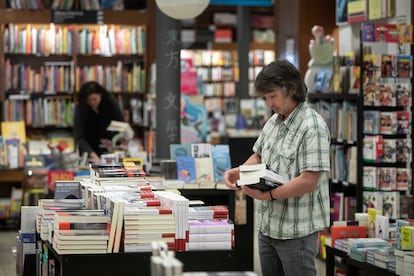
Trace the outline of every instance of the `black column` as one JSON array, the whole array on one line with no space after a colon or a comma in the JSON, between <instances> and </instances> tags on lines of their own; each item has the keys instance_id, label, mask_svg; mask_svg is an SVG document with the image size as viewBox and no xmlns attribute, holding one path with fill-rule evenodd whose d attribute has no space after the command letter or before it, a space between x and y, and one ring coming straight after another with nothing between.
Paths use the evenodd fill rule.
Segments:
<instances>
[{"instance_id":1,"label":"black column","mask_svg":"<svg viewBox=\"0 0 414 276\"><path fill-rule=\"evenodd\" d=\"M250 48L251 38L251 18L250 7L246 6L237 6L237 48L238 52L239 74L239 80L237 84L237 96L240 98L249 98L249 79L248 75L249 65L249 61L248 56Z\"/></svg>"},{"instance_id":2,"label":"black column","mask_svg":"<svg viewBox=\"0 0 414 276\"><path fill-rule=\"evenodd\" d=\"M180 137L180 53L181 45L180 41L181 22L166 15L156 7L156 86L156 159L167 159L170 157L169 150L169 144L179 144L181 140Z\"/></svg>"}]
</instances>

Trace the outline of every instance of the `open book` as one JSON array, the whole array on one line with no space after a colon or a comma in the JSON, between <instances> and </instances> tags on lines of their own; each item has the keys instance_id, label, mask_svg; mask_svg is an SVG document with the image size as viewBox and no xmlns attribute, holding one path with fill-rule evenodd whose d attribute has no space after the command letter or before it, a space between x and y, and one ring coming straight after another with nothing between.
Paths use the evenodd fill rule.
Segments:
<instances>
[{"instance_id":1,"label":"open book","mask_svg":"<svg viewBox=\"0 0 414 276\"><path fill-rule=\"evenodd\" d=\"M284 176L278 174L266 168L266 164L261 163L259 164L247 165L243 165L239 166L240 172L240 178L237 182L237 186L249 185L249 187L261 190L266 191L273 189L287 182L288 178Z\"/></svg>"}]
</instances>

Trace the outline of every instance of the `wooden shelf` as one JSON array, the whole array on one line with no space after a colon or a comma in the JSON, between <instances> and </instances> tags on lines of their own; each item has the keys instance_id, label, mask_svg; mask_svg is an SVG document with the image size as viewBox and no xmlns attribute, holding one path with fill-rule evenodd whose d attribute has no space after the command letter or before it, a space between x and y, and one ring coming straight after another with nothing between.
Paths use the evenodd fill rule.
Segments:
<instances>
[{"instance_id":1,"label":"wooden shelf","mask_svg":"<svg viewBox=\"0 0 414 276\"><path fill-rule=\"evenodd\" d=\"M51 10L47 9L41 10L22 10L0 9L0 24L10 23L11 22L15 24L51 24ZM146 10L124 10L120 11L108 10L103 10L103 24L113 24L136 25L146 25L149 21L149 12Z\"/></svg>"},{"instance_id":2,"label":"wooden shelf","mask_svg":"<svg viewBox=\"0 0 414 276\"><path fill-rule=\"evenodd\" d=\"M0 182L4 183L9 182L22 182L24 179L24 174L23 169L6 169L0 171L1 176L0 177Z\"/></svg>"}]
</instances>

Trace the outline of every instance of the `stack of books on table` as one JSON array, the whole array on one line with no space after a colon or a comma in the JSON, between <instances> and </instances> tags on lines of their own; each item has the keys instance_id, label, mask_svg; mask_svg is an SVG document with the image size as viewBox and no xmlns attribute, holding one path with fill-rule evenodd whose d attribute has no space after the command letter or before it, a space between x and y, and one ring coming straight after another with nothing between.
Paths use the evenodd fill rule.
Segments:
<instances>
[{"instance_id":1,"label":"stack of books on table","mask_svg":"<svg viewBox=\"0 0 414 276\"><path fill-rule=\"evenodd\" d=\"M188 226L189 200L183 196L169 191L154 191L155 196L160 200L162 206L167 206L172 209L175 221L175 251L185 251L188 229L189 225Z\"/></svg>"},{"instance_id":2,"label":"stack of books on table","mask_svg":"<svg viewBox=\"0 0 414 276\"><path fill-rule=\"evenodd\" d=\"M124 163L116 163L112 164L91 165L90 170L91 174L91 178L95 181L95 183L101 186L110 185L149 185L149 183L146 179L146 174L144 170L138 167L127 167L122 164Z\"/></svg>"},{"instance_id":3,"label":"stack of books on table","mask_svg":"<svg viewBox=\"0 0 414 276\"><path fill-rule=\"evenodd\" d=\"M213 206L197 206L189 207L189 220L194 219L208 220L217 219L229 219L229 212L227 207L223 205L215 205Z\"/></svg>"},{"instance_id":4,"label":"stack of books on table","mask_svg":"<svg viewBox=\"0 0 414 276\"><path fill-rule=\"evenodd\" d=\"M381 248L374 248L367 250L367 257L366 261L371 264L381 268L386 269L391 271L395 271L396 265L396 261L394 253L394 248L391 246L387 247Z\"/></svg>"},{"instance_id":5,"label":"stack of books on table","mask_svg":"<svg viewBox=\"0 0 414 276\"><path fill-rule=\"evenodd\" d=\"M107 253L108 241L108 224L110 221L109 217L102 211L90 210L78 210L80 211L66 212L56 212L54 215L53 249L59 254L94 254Z\"/></svg>"},{"instance_id":6,"label":"stack of books on table","mask_svg":"<svg viewBox=\"0 0 414 276\"><path fill-rule=\"evenodd\" d=\"M234 224L227 220L214 219L212 220L189 220L188 240L186 244L186 251L199 250L231 250L234 246Z\"/></svg>"},{"instance_id":7,"label":"stack of books on table","mask_svg":"<svg viewBox=\"0 0 414 276\"><path fill-rule=\"evenodd\" d=\"M384 248L388 248L391 246L389 242L383 239L377 238L349 238L348 241L349 246L350 250L350 257L354 259L359 261L364 262L367 260L367 254L369 250L375 250Z\"/></svg>"},{"instance_id":8,"label":"stack of books on table","mask_svg":"<svg viewBox=\"0 0 414 276\"><path fill-rule=\"evenodd\" d=\"M394 254L396 262L396 268L395 273L398 275L410 275L409 272L413 272L414 270L414 252L412 251L407 251L398 249L394 249ZM406 267L405 264L407 264L407 272L405 271Z\"/></svg>"},{"instance_id":9,"label":"stack of books on table","mask_svg":"<svg viewBox=\"0 0 414 276\"><path fill-rule=\"evenodd\" d=\"M400 274L403 275L412 275L414 270L414 252L410 252L404 255L404 273Z\"/></svg>"},{"instance_id":10,"label":"stack of books on table","mask_svg":"<svg viewBox=\"0 0 414 276\"><path fill-rule=\"evenodd\" d=\"M152 250L151 242L165 242L169 250L175 250L175 234L176 226L173 211L170 207L166 206L143 207L139 206L131 206L125 205L123 218L124 220L124 252L147 252Z\"/></svg>"},{"instance_id":11,"label":"stack of books on table","mask_svg":"<svg viewBox=\"0 0 414 276\"><path fill-rule=\"evenodd\" d=\"M38 203L39 211L36 216L36 230L42 240L51 241L53 229L53 221L55 212L60 211L65 211L78 210L83 208L84 204L83 199L40 199Z\"/></svg>"}]
</instances>

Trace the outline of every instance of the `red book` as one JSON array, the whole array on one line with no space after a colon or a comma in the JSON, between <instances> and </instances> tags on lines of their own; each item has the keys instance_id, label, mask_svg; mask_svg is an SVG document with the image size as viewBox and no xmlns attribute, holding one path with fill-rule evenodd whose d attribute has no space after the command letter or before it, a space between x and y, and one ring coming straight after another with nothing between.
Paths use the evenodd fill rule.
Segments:
<instances>
[{"instance_id":1,"label":"red book","mask_svg":"<svg viewBox=\"0 0 414 276\"><path fill-rule=\"evenodd\" d=\"M74 180L75 176L75 171L63 170L50 170L48 173L48 186L49 190L54 191L55 187L54 186L55 181L64 180Z\"/></svg>"},{"instance_id":2,"label":"red book","mask_svg":"<svg viewBox=\"0 0 414 276\"><path fill-rule=\"evenodd\" d=\"M356 238L366 238L367 236L367 227L365 226L335 226L335 225L331 227L331 237L332 241L331 245L333 248L335 244L335 240L339 239Z\"/></svg>"}]
</instances>

